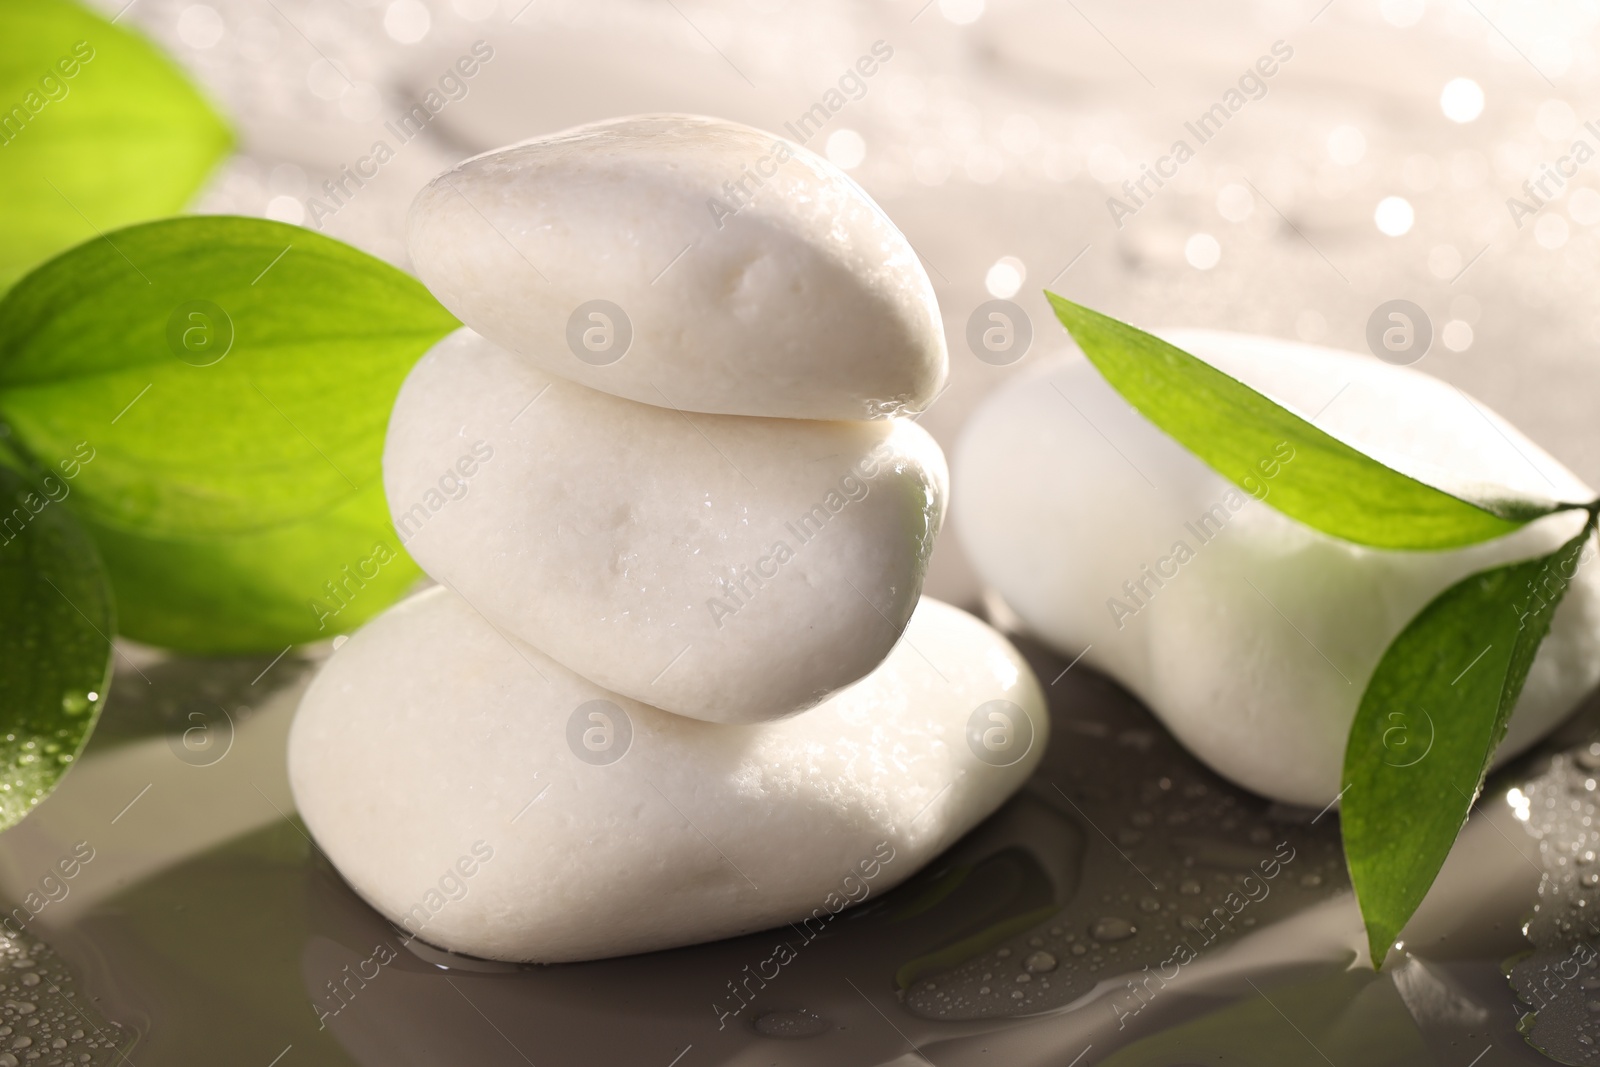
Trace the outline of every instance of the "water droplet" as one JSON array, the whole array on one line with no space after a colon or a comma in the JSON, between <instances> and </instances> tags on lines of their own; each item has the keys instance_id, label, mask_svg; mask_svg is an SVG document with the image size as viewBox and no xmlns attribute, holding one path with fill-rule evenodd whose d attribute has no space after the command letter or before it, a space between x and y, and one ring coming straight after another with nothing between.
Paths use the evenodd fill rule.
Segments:
<instances>
[{"instance_id":1,"label":"water droplet","mask_svg":"<svg viewBox=\"0 0 1600 1067\"><path fill-rule=\"evenodd\" d=\"M1117 917L1102 917L1094 922L1091 926L1089 932L1095 939L1104 942L1111 942L1124 940L1131 937L1137 932L1137 928L1130 921Z\"/></svg>"},{"instance_id":2,"label":"water droplet","mask_svg":"<svg viewBox=\"0 0 1600 1067\"><path fill-rule=\"evenodd\" d=\"M991 987L987 986L981 986L978 991L981 994L989 994L991 991Z\"/></svg>"},{"instance_id":3,"label":"water droplet","mask_svg":"<svg viewBox=\"0 0 1600 1067\"><path fill-rule=\"evenodd\" d=\"M1587 872L1580 876L1579 881L1584 888L1593 888L1600 884L1600 872L1592 872Z\"/></svg>"},{"instance_id":4,"label":"water droplet","mask_svg":"<svg viewBox=\"0 0 1600 1067\"><path fill-rule=\"evenodd\" d=\"M1081 943L1074 943L1071 948L1072 955L1081 956L1087 953L1087 947Z\"/></svg>"},{"instance_id":5,"label":"water droplet","mask_svg":"<svg viewBox=\"0 0 1600 1067\"><path fill-rule=\"evenodd\" d=\"M1016 990L1011 993L1011 998L1014 1000L1022 1000L1025 995L1023 991L1019 990Z\"/></svg>"},{"instance_id":6,"label":"water droplet","mask_svg":"<svg viewBox=\"0 0 1600 1067\"><path fill-rule=\"evenodd\" d=\"M79 715L85 712L90 707L90 699L85 693L77 691L70 691L62 695L61 704L63 712L69 715Z\"/></svg>"},{"instance_id":7,"label":"water droplet","mask_svg":"<svg viewBox=\"0 0 1600 1067\"><path fill-rule=\"evenodd\" d=\"M1058 962L1054 955L1045 951L1038 951L1031 954L1024 960L1023 965L1027 971L1035 974L1051 972L1057 968ZM1083 946L1077 944L1074 949L1081 950Z\"/></svg>"},{"instance_id":8,"label":"water droplet","mask_svg":"<svg viewBox=\"0 0 1600 1067\"><path fill-rule=\"evenodd\" d=\"M1163 906L1157 898L1146 896L1141 899L1139 904L1140 910L1148 913L1159 912Z\"/></svg>"},{"instance_id":9,"label":"water droplet","mask_svg":"<svg viewBox=\"0 0 1600 1067\"><path fill-rule=\"evenodd\" d=\"M800 1039L818 1036L829 1029L827 1022L807 1009L767 1011L755 1019L754 1028L763 1036L784 1039Z\"/></svg>"},{"instance_id":10,"label":"water droplet","mask_svg":"<svg viewBox=\"0 0 1600 1067\"><path fill-rule=\"evenodd\" d=\"M1178 888L1180 893L1186 895L1197 895L1201 893L1203 887L1199 882L1193 879L1185 879L1180 884Z\"/></svg>"},{"instance_id":11,"label":"water droplet","mask_svg":"<svg viewBox=\"0 0 1600 1067\"><path fill-rule=\"evenodd\" d=\"M1322 878L1320 874L1314 873L1309 873L1301 877L1300 882L1301 886L1307 888L1318 888L1322 883Z\"/></svg>"}]
</instances>

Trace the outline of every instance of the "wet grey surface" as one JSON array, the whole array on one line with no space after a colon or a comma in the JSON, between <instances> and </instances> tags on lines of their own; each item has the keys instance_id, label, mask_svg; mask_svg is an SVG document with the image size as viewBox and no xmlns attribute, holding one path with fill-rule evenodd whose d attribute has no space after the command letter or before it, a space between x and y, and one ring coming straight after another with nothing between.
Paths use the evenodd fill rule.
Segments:
<instances>
[{"instance_id":1,"label":"wet grey surface","mask_svg":"<svg viewBox=\"0 0 1600 1067\"><path fill-rule=\"evenodd\" d=\"M1574 951L1561 929L1528 940L1521 924L1594 895L1578 875L1565 890L1563 825L1518 818L1520 800L1584 789L1600 708L1586 708L1551 743L1496 777L1425 910L1380 975L1354 962L1362 936L1338 850L1337 813L1279 807L1232 787L1189 758L1133 699L1107 679L1021 641L1052 697L1052 746L1025 790L909 883L846 912L819 937L788 927L704 946L584 964L525 967L466 959L411 941L358 899L310 842L284 799L281 737L308 664L246 664L148 660L116 682L129 722L111 722L57 794L0 843L0 886L18 901L80 840L93 850L60 899L43 906L24 932L53 988L70 988L106 1035L84 1063L128 1063L439 1064L881 1065L1291 1063L1467 1065L1547 1062L1516 1029L1529 1008L1501 973L1507 960ZM220 758L207 742L171 712L203 701L234 711L238 732ZM1588 1018L1590 968L1560 989L1546 982L1541 1018L1546 1029ZM1593 1063L1591 1048L1563 1030L1539 1042L1572 1063ZM18 1026L10 987L0 991L0 1024Z\"/></svg>"}]
</instances>

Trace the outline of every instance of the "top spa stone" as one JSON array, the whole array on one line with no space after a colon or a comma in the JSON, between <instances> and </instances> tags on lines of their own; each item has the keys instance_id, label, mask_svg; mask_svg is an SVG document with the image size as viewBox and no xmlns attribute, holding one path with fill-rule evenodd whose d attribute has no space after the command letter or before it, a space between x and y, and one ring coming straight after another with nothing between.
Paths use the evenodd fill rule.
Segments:
<instances>
[{"instance_id":1,"label":"top spa stone","mask_svg":"<svg viewBox=\"0 0 1600 1067\"><path fill-rule=\"evenodd\" d=\"M920 411L939 393L948 371L943 331L931 283L907 240L857 184L821 157L771 134L723 120L681 115L648 115L606 121L486 153L441 174L418 195L408 217L408 246L417 273L443 304L474 330L558 376L629 400L699 412L813 419L859 420Z\"/></svg>"}]
</instances>

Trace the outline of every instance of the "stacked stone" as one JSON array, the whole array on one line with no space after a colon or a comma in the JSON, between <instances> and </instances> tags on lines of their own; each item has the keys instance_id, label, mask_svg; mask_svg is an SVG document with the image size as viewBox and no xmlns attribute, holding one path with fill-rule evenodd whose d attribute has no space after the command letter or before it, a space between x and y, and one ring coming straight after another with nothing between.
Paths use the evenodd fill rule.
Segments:
<instances>
[{"instance_id":1,"label":"stacked stone","mask_svg":"<svg viewBox=\"0 0 1600 1067\"><path fill-rule=\"evenodd\" d=\"M425 355L403 385L390 422L383 475L394 522L413 557L440 584L378 617L337 650L305 696L290 739L290 777L306 824L353 887L388 917L439 946L491 958L548 961L596 958L726 936L836 910L862 897L840 880L879 891L904 879L1000 804L1039 758L1046 726L1039 685L1013 648L975 618L919 595L948 494L941 450L910 418L938 396L948 367L933 288L909 244L859 186L811 152L745 126L690 116L647 116L601 123L485 154L444 173L417 196L407 234L417 272L466 326Z\"/></svg>"},{"instance_id":2,"label":"stacked stone","mask_svg":"<svg viewBox=\"0 0 1600 1067\"><path fill-rule=\"evenodd\" d=\"M1346 744L1367 682L1393 640L1434 598L1472 573L1554 552L1583 528L1581 510L1550 516L1494 541L1441 551L1378 550L1342 541L1275 510L1273 493L1304 462L1287 440L1257 458L1245 490L1235 486L1129 407L1087 360L1076 358L1037 366L989 395L969 420L954 460L965 503L955 529L976 570L1031 635L1111 676L1140 698L1190 752L1237 785L1286 804L1320 808L1342 792ZM1208 330L1174 330L1163 338L1316 421L1319 429L1430 484L1476 491L1497 485L1520 499L1591 500L1596 491L1482 402L1416 369L1334 349ZM1579 569L1534 659L1495 759L1503 763L1550 732L1600 683L1600 568ZM1421 759L1445 725L1407 708L1385 738L1393 765ZM1149 491L1128 492L1129 459L1154 483ZM1059 418L1060 396L1069 395L1084 417Z\"/></svg>"}]
</instances>

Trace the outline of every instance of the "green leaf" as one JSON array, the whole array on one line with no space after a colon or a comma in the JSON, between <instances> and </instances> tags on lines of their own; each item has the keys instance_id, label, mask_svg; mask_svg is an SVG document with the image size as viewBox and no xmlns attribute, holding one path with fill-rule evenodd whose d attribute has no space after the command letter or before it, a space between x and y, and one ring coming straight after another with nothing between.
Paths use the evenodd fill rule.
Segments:
<instances>
[{"instance_id":1,"label":"green leaf","mask_svg":"<svg viewBox=\"0 0 1600 1067\"><path fill-rule=\"evenodd\" d=\"M1374 967L1381 965L1393 940L1416 910L1437 875L1470 811L1536 654L1595 527L1592 515L1582 532L1550 555L1473 574L1445 590L1415 617L1387 648L1365 689L1347 741L1342 780L1341 824L1346 858L1366 926Z\"/></svg>"},{"instance_id":2,"label":"green leaf","mask_svg":"<svg viewBox=\"0 0 1600 1067\"><path fill-rule=\"evenodd\" d=\"M0 301L0 414L37 465L47 467L76 456L80 461L68 501L100 543L122 608L124 632L138 639L196 652L268 651L343 630L387 605L417 574L407 559L373 564L374 546L381 542L402 557L381 490L381 457L388 416L402 379L427 348L459 325L415 279L372 257L307 230L257 219L194 216L135 226L79 246L34 271ZM341 610L334 630L313 601Z\"/></svg>"},{"instance_id":3,"label":"green leaf","mask_svg":"<svg viewBox=\"0 0 1600 1067\"><path fill-rule=\"evenodd\" d=\"M151 644L205 654L280 650L286 645L321 640L349 632L403 596L421 574L393 532L381 483L374 482L353 498L327 512L301 522L260 532L193 543L132 535L109 527L96 530L102 555L114 574L123 631ZM227 582L195 580L191 575L229 575Z\"/></svg>"},{"instance_id":4,"label":"green leaf","mask_svg":"<svg viewBox=\"0 0 1600 1067\"><path fill-rule=\"evenodd\" d=\"M233 138L224 122L177 68L141 36L66 0L0 0L0 23L4 28L4 47L0 49L0 290L48 254L128 223L174 213L185 206L214 167L230 150Z\"/></svg>"},{"instance_id":5,"label":"green leaf","mask_svg":"<svg viewBox=\"0 0 1600 1067\"><path fill-rule=\"evenodd\" d=\"M1465 500L1398 472L1337 439L1235 379L1158 338L1047 292L1055 313L1096 368L1136 410L1225 477L1244 488L1261 475L1258 465L1281 457L1277 450L1285 444L1293 449L1293 460L1280 466L1268 502L1282 512L1320 531L1359 544L1392 549L1446 549L1485 541L1510 533L1531 519L1572 506L1525 499Z\"/></svg>"},{"instance_id":6,"label":"green leaf","mask_svg":"<svg viewBox=\"0 0 1600 1067\"><path fill-rule=\"evenodd\" d=\"M115 621L111 590L93 542L71 513L57 501L63 481L53 476L37 486L12 469L0 467L0 660L0 830L15 824L49 793L77 757L98 716L109 682Z\"/></svg>"}]
</instances>

